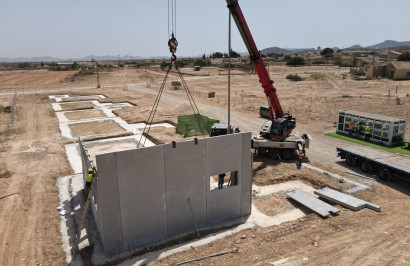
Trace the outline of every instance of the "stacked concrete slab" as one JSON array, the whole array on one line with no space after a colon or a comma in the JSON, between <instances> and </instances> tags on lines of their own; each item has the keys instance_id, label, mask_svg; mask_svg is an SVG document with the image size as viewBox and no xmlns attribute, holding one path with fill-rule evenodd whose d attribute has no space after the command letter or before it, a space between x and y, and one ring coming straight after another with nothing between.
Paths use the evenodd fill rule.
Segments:
<instances>
[{"instance_id":1,"label":"stacked concrete slab","mask_svg":"<svg viewBox=\"0 0 410 266\"><path fill-rule=\"evenodd\" d=\"M200 230L216 224L249 215L251 211L251 179L252 175L251 138L251 133L236 134L176 143L176 145L169 144L105 154L97 155L98 178L96 182L96 189L93 199L93 212L104 248L107 257L123 251L144 246L196 231L196 226ZM237 185L222 189L210 191L210 176L233 171L238 171L238 181Z\"/></svg>"}]
</instances>

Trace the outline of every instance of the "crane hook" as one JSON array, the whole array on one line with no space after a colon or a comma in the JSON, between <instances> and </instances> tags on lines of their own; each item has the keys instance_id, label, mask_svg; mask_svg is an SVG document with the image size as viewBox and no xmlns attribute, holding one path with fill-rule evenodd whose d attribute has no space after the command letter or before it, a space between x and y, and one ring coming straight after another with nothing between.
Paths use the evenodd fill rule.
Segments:
<instances>
[{"instance_id":1,"label":"crane hook","mask_svg":"<svg viewBox=\"0 0 410 266\"><path fill-rule=\"evenodd\" d=\"M177 50L178 42L174 36L174 33L172 33L171 38L168 42L168 44L171 54L172 52L173 56L176 51Z\"/></svg>"}]
</instances>

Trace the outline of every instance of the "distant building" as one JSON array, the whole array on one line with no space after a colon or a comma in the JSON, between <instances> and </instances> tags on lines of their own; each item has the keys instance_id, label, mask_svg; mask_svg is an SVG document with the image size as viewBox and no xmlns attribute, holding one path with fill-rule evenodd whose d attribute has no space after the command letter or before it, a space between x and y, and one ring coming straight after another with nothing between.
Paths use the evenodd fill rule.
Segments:
<instances>
[{"instance_id":1,"label":"distant building","mask_svg":"<svg viewBox=\"0 0 410 266\"><path fill-rule=\"evenodd\" d=\"M379 77L386 77L395 80L410 80L410 62L398 61L394 61L384 65L375 65L369 66L366 70L366 77L368 78Z\"/></svg>"},{"instance_id":2,"label":"distant building","mask_svg":"<svg viewBox=\"0 0 410 266\"><path fill-rule=\"evenodd\" d=\"M392 50L388 50L387 53L387 59L397 59L402 53Z\"/></svg>"}]
</instances>

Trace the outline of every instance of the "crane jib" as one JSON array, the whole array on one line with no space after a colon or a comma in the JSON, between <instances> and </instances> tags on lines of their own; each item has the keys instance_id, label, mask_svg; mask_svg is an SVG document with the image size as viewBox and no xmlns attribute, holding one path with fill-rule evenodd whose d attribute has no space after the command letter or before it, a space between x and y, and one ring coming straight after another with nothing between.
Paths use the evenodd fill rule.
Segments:
<instances>
[{"instance_id":1,"label":"crane jib","mask_svg":"<svg viewBox=\"0 0 410 266\"><path fill-rule=\"evenodd\" d=\"M271 116L271 119L284 117L284 113L281 106L278 98L276 94L276 90L270 77L267 71L264 63L262 58L259 54L257 47L254 41L243 14L237 0L227 0L227 5L230 10L236 24L247 48L253 65L258 75L260 83L264 89L264 91L269 100L269 104Z\"/></svg>"}]
</instances>

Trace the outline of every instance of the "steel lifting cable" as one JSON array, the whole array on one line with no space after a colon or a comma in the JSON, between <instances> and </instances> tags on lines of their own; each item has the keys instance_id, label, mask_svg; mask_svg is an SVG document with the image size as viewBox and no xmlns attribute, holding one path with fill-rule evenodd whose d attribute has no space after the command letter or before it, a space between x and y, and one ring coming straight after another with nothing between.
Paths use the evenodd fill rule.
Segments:
<instances>
[{"instance_id":1,"label":"steel lifting cable","mask_svg":"<svg viewBox=\"0 0 410 266\"><path fill-rule=\"evenodd\" d=\"M141 133L140 141L137 143L141 144L142 136L143 138L144 134L146 131L147 130L146 136L144 140L143 146L145 146L145 143L152 125L158 105L164 89L168 75L172 67L172 61L167 71L156 98L153 106L151 110L143 131L142 135ZM148 126L148 131L147 129Z\"/></svg>"},{"instance_id":2,"label":"steel lifting cable","mask_svg":"<svg viewBox=\"0 0 410 266\"><path fill-rule=\"evenodd\" d=\"M172 32L171 37L168 42L169 49L172 54L171 58L171 62L165 76L158 93L153 106L151 110L142 134L140 138L139 145L141 144L142 138L146 133L144 141L143 146L145 146L146 139L148 138L149 134L159 103L161 97L169 74L172 68L173 62L178 73L192 109L196 120L198 124L201 131L202 136L205 137L204 131L201 125L205 126L205 123L201 115L194 99L177 65L176 58L175 54L178 43L175 37L176 35L176 0L171 0L171 5L172 13L171 17L172 23ZM169 34L169 0L168 1L168 36ZM175 26L173 25L175 20ZM206 130L205 128L205 132L208 133ZM201 121L198 120L201 119Z\"/></svg>"},{"instance_id":3,"label":"steel lifting cable","mask_svg":"<svg viewBox=\"0 0 410 266\"><path fill-rule=\"evenodd\" d=\"M198 108L194 99L184 79L183 80L183 76L176 64L175 65L181 80L186 93L192 109L195 117L200 128L202 136L205 137L204 130L203 130L200 122L199 119L200 118L203 125L205 126L205 122L203 120L202 116L200 115L199 108ZM206 132L206 129L205 128L205 132L208 133L210 132ZM196 109L197 113L195 111Z\"/></svg>"}]
</instances>

